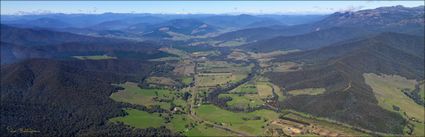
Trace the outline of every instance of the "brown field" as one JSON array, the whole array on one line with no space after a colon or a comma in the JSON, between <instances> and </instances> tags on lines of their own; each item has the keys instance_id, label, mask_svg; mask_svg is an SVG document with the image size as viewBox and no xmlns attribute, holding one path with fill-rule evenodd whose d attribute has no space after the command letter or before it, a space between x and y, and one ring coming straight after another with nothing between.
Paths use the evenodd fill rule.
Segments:
<instances>
[{"instance_id":1,"label":"brown field","mask_svg":"<svg viewBox=\"0 0 425 137\"><path fill-rule=\"evenodd\" d=\"M192 62L188 60L184 60L179 62L178 62L173 71L176 74L182 76L190 76L194 74L195 70L194 71L195 67L195 64Z\"/></svg>"}]
</instances>

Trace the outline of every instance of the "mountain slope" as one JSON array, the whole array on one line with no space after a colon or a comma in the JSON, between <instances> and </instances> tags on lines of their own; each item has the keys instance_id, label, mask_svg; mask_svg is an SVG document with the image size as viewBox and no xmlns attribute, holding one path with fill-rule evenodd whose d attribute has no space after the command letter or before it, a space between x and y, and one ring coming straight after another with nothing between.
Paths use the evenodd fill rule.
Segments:
<instances>
[{"instance_id":1,"label":"mountain slope","mask_svg":"<svg viewBox=\"0 0 425 137\"><path fill-rule=\"evenodd\" d=\"M402 134L406 121L401 115L384 109L379 106L371 88L364 82L363 73L390 74L399 75L411 79L424 80L424 53L419 51L424 51L424 40L420 37L408 35L392 33L384 33L375 37L355 42L298 53L288 54L273 61L292 61L307 62L301 71L289 72L269 72L267 75L274 83L284 88L286 92L293 89L316 88L326 88L326 93L318 95L289 96L281 105L285 108L293 109L321 117L325 117L374 131L397 134ZM333 57L326 55L336 53Z\"/></svg>"},{"instance_id":2,"label":"mountain slope","mask_svg":"<svg viewBox=\"0 0 425 137\"><path fill-rule=\"evenodd\" d=\"M42 60L28 60L23 62L11 65L2 66L1 83L1 122L0 133L5 136L24 136L29 134L9 131L21 128L29 129L38 132L31 134L38 136L77 136L81 135L92 136L104 136L99 133L120 136L155 136L164 135L168 136L173 135L168 129L162 128L155 129L151 128L139 130L134 130L127 126L108 123L108 118L124 115L122 107L130 107L116 102L109 98L112 93L118 91L117 87L112 86L111 83L122 82L129 79L132 76L141 78L147 75L153 68L153 64L146 62L141 62L121 60L93 61L64 61ZM133 68L123 67L119 66L129 65Z\"/></svg>"},{"instance_id":3,"label":"mountain slope","mask_svg":"<svg viewBox=\"0 0 425 137\"><path fill-rule=\"evenodd\" d=\"M424 28L424 15L423 6L410 8L399 6L388 7L366 10L362 10L354 12L347 12L343 13L339 12L330 15L318 21L305 24L301 24L292 26L280 27L275 28L271 26L269 27L264 27L244 29L225 33L214 38L216 40L229 41L241 38L246 39L246 41L251 42L268 39L277 38L272 41L280 41L276 39L280 36L292 36L310 33L317 31L335 28L343 28L356 30L357 29L361 30L376 31L376 33L383 32L396 32L423 36ZM274 43L266 43L269 44L276 44Z\"/></svg>"},{"instance_id":4,"label":"mountain slope","mask_svg":"<svg viewBox=\"0 0 425 137\"><path fill-rule=\"evenodd\" d=\"M1 64L11 63L25 59L32 58L61 58L59 59L70 58L71 56L92 55L107 55L124 58L142 59L146 59L162 57L167 55L169 55L157 49L163 46L154 42L147 41L141 42L118 39L92 37L60 32L45 30L38 30L10 27L6 25L2 26L1 43L1 48L2 52L1 57Z\"/></svg>"},{"instance_id":5,"label":"mountain slope","mask_svg":"<svg viewBox=\"0 0 425 137\"><path fill-rule=\"evenodd\" d=\"M1 41L29 47L32 46L41 46L57 44L71 42L86 42L102 40L101 38L98 38L78 35L64 32L60 32L40 29L34 29L18 28L5 25L1 24Z\"/></svg>"},{"instance_id":6,"label":"mountain slope","mask_svg":"<svg viewBox=\"0 0 425 137\"><path fill-rule=\"evenodd\" d=\"M423 30L425 21L424 18L424 6L413 7L411 8L400 6L393 6L391 7L383 7L374 9L366 10L362 10L354 12L343 12L345 13L338 12L333 14L322 20L318 22L313 25L314 29L324 29L337 26L342 27L365 28L376 31L386 31L408 33L412 33L412 31L420 29Z\"/></svg>"},{"instance_id":7,"label":"mountain slope","mask_svg":"<svg viewBox=\"0 0 425 137\"><path fill-rule=\"evenodd\" d=\"M3 22L9 25L22 27L37 28L63 28L70 27L70 24L67 23L63 21L56 19L47 17L44 17L40 18L32 20L21 20L9 21Z\"/></svg>"},{"instance_id":8,"label":"mountain slope","mask_svg":"<svg viewBox=\"0 0 425 137\"><path fill-rule=\"evenodd\" d=\"M340 42L346 40L361 37L366 37L372 33L368 31L360 29L356 29L346 28L334 27L336 28L332 28L324 30L320 30L305 34L293 36L280 36L244 45L241 46L241 48L247 49L252 51L267 52L278 50L295 50L293 49L301 50L305 50L319 48L336 42Z\"/></svg>"},{"instance_id":9,"label":"mountain slope","mask_svg":"<svg viewBox=\"0 0 425 137\"><path fill-rule=\"evenodd\" d=\"M144 37L161 38L167 38L172 37L172 33L187 35L194 35L192 36L204 35L210 33L217 32L218 28L214 26L210 25L198 20L194 19L176 19L168 21L162 23L154 24L141 23L129 26L127 29L127 31L135 33L142 33Z\"/></svg>"}]
</instances>

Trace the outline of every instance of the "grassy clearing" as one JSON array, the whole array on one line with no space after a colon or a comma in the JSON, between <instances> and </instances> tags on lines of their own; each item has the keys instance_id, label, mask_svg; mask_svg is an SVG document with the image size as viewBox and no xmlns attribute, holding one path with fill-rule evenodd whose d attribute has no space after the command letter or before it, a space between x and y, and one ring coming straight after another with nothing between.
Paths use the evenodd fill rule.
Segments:
<instances>
[{"instance_id":1,"label":"grassy clearing","mask_svg":"<svg viewBox=\"0 0 425 137\"><path fill-rule=\"evenodd\" d=\"M283 91L281 91L280 87L275 85L271 83L269 84L272 85L273 88L275 93L278 95L278 101L283 102L286 98L286 97L283 93Z\"/></svg>"},{"instance_id":2,"label":"grassy clearing","mask_svg":"<svg viewBox=\"0 0 425 137\"><path fill-rule=\"evenodd\" d=\"M414 127L415 127L413 132L413 136L425 136L425 124L423 123L419 123L413 122Z\"/></svg>"},{"instance_id":3,"label":"grassy clearing","mask_svg":"<svg viewBox=\"0 0 425 137\"><path fill-rule=\"evenodd\" d=\"M202 73L198 75L197 76L196 81L197 79L197 84L200 86L210 87L211 86L222 86L228 83L236 82L241 80L247 76L245 75L240 74L224 73Z\"/></svg>"},{"instance_id":4,"label":"grassy clearing","mask_svg":"<svg viewBox=\"0 0 425 137\"><path fill-rule=\"evenodd\" d=\"M424 89L425 85L425 83L423 80L421 85L420 83L420 89L419 87L420 91L419 94L425 101L425 87Z\"/></svg>"},{"instance_id":5,"label":"grassy clearing","mask_svg":"<svg viewBox=\"0 0 425 137\"><path fill-rule=\"evenodd\" d=\"M273 96L273 87L267 82L256 82L256 88L260 97L267 98L265 97Z\"/></svg>"},{"instance_id":6,"label":"grassy clearing","mask_svg":"<svg viewBox=\"0 0 425 137\"><path fill-rule=\"evenodd\" d=\"M195 127L196 128L191 129L183 134L187 136L199 137L200 136L217 136L215 137L222 136L236 136L236 135L230 132L223 130L211 127L206 126L206 124L202 124Z\"/></svg>"},{"instance_id":7,"label":"grassy clearing","mask_svg":"<svg viewBox=\"0 0 425 137\"><path fill-rule=\"evenodd\" d=\"M372 88L375 95L378 101L378 105L390 111L399 112L402 116L405 111L409 117L413 117L423 122L424 120L424 110L423 106L418 105L401 91L403 89L409 89L411 90L415 88L416 80L409 80L403 77L395 75L378 75L370 73L368 74L363 74L366 83ZM400 107L400 111L393 110L393 106L396 106Z\"/></svg>"},{"instance_id":8,"label":"grassy clearing","mask_svg":"<svg viewBox=\"0 0 425 137\"><path fill-rule=\"evenodd\" d=\"M149 113L147 112L134 109L127 109L125 110L128 114L129 115L122 117L118 117L110 119L110 121L115 122L122 122L133 127L140 128L147 128L152 127L154 128L159 127L164 123L164 119L161 117L160 117L158 113Z\"/></svg>"},{"instance_id":9,"label":"grassy clearing","mask_svg":"<svg viewBox=\"0 0 425 137\"><path fill-rule=\"evenodd\" d=\"M103 60L112 59L116 59L118 58L106 55L94 55L92 56L73 56L73 58L74 58L82 60Z\"/></svg>"},{"instance_id":10,"label":"grassy clearing","mask_svg":"<svg viewBox=\"0 0 425 137\"><path fill-rule=\"evenodd\" d=\"M318 95L323 94L326 90L323 88L308 88L304 89L300 89L288 91L288 93L295 96L300 95Z\"/></svg>"},{"instance_id":11,"label":"grassy clearing","mask_svg":"<svg viewBox=\"0 0 425 137\"><path fill-rule=\"evenodd\" d=\"M211 50L213 51L207 51L193 52L191 55L191 56L196 58L200 57L209 56L218 56L222 53L221 52L216 50Z\"/></svg>"},{"instance_id":12,"label":"grassy clearing","mask_svg":"<svg viewBox=\"0 0 425 137\"><path fill-rule=\"evenodd\" d=\"M279 115L275 112L268 110L259 110L249 113L238 113L225 110L224 110L213 105L201 105L200 107L195 110L196 114L200 117L206 120L218 123L229 127L234 130L246 132L255 135L263 135L265 130L265 129L261 127L265 126L270 120L277 119Z\"/></svg>"},{"instance_id":13,"label":"grassy clearing","mask_svg":"<svg viewBox=\"0 0 425 137\"><path fill-rule=\"evenodd\" d=\"M166 109L171 109L170 106L171 101L177 105L181 105L181 107L185 107L184 101L176 96L177 93L167 89L143 89L139 87L138 87L136 83L129 82L125 82L127 83L117 85L124 88L125 89L118 92L113 93L110 97L114 100L119 102L123 102L133 104L143 105L149 107L153 105L159 105L161 108ZM157 97L157 100L171 100L168 102L160 102L153 99Z\"/></svg>"},{"instance_id":14,"label":"grassy clearing","mask_svg":"<svg viewBox=\"0 0 425 137\"><path fill-rule=\"evenodd\" d=\"M264 100L263 102L260 97L256 94L247 94L243 95L235 94L221 94L220 93L219 98L229 97L233 99L232 100L227 102L226 104L231 107L242 108L253 108L258 107L264 104Z\"/></svg>"},{"instance_id":15,"label":"grassy clearing","mask_svg":"<svg viewBox=\"0 0 425 137\"><path fill-rule=\"evenodd\" d=\"M231 91L231 93L235 93L250 94L256 94L257 92L257 90L256 85L250 84L244 84L240 86Z\"/></svg>"},{"instance_id":16,"label":"grassy clearing","mask_svg":"<svg viewBox=\"0 0 425 137\"><path fill-rule=\"evenodd\" d=\"M166 126L170 129L176 132L184 132L188 131L190 127L189 125L192 123L194 123L194 121L193 121L186 115L179 115L181 114L177 115L177 114L172 116L174 117L172 118L170 123Z\"/></svg>"},{"instance_id":17,"label":"grassy clearing","mask_svg":"<svg viewBox=\"0 0 425 137\"><path fill-rule=\"evenodd\" d=\"M169 92L168 90L160 89L142 89L138 87L136 83L126 82L127 83L117 85L124 88L124 90L121 90L118 92L113 93L111 96L112 99L119 102L123 102L127 103L136 104L142 105L149 106L154 104L153 97L157 96L156 95L156 93L163 92Z\"/></svg>"},{"instance_id":18,"label":"grassy clearing","mask_svg":"<svg viewBox=\"0 0 425 137\"><path fill-rule=\"evenodd\" d=\"M193 78L191 77L183 77L182 79L182 83L186 85L189 85L193 80Z\"/></svg>"}]
</instances>

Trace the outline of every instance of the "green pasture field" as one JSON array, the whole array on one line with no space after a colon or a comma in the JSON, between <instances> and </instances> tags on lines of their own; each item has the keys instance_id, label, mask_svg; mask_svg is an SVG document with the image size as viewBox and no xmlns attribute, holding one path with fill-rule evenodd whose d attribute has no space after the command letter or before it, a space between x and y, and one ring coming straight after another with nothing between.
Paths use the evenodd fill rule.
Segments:
<instances>
[{"instance_id":1,"label":"green pasture field","mask_svg":"<svg viewBox=\"0 0 425 137\"><path fill-rule=\"evenodd\" d=\"M225 103L230 107L243 108L253 108L258 107L264 104L265 102L261 100L260 96L259 96L256 94L247 94L243 95L235 94L221 94L220 93L219 98L229 97L233 99L232 100Z\"/></svg>"},{"instance_id":2,"label":"green pasture field","mask_svg":"<svg viewBox=\"0 0 425 137\"><path fill-rule=\"evenodd\" d=\"M379 105L385 109L391 111L400 113L400 115L404 116L404 111L407 115L406 119L413 118L418 120L422 123L411 122L415 125L413 134L423 136L425 135L424 131L424 127L425 127L423 123L425 118L424 116L425 112L424 107L416 103L402 92L403 89L413 90L415 88L415 84L417 84L417 80L410 80L400 76L396 75L378 75L371 73L367 74L363 74L366 83L372 88ZM401 109L398 111L394 110L392 106L396 106Z\"/></svg>"},{"instance_id":3,"label":"green pasture field","mask_svg":"<svg viewBox=\"0 0 425 137\"><path fill-rule=\"evenodd\" d=\"M209 127L204 124L199 124L201 125L198 125L194 128L184 133L184 135L189 136L197 137L204 136L217 136L215 137L222 136L236 136L236 135L230 132L224 130L211 127Z\"/></svg>"},{"instance_id":4,"label":"green pasture field","mask_svg":"<svg viewBox=\"0 0 425 137\"><path fill-rule=\"evenodd\" d=\"M244 84L240 86L231 91L231 93L235 93L250 94L256 94L257 92L257 90L256 85L250 84Z\"/></svg>"},{"instance_id":5,"label":"green pasture field","mask_svg":"<svg viewBox=\"0 0 425 137\"><path fill-rule=\"evenodd\" d=\"M122 87L125 89L114 93L110 96L113 100L120 102L123 102L133 104L143 105L149 107L152 105L159 105L164 109L171 109L170 106L170 102L163 102L155 101L154 98L162 99L167 100L172 100L177 106L177 104L183 106L181 107L185 107L185 105L182 105L185 101L181 99L176 96L177 93L173 91L166 89L143 89L139 87L138 87L136 83L128 82L127 82L123 84L118 84L118 86Z\"/></svg>"},{"instance_id":6,"label":"green pasture field","mask_svg":"<svg viewBox=\"0 0 425 137\"><path fill-rule=\"evenodd\" d=\"M372 88L375 95L378 101L378 105L388 110L400 113L402 116L405 111L407 114L407 116L412 117L421 121L422 123L424 120L424 107L416 103L410 98L404 94L401 90L406 89L412 90L416 87L414 85L418 83L414 80L409 80L403 77L395 75L378 75L371 73L367 74L363 74L366 83ZM400 111L393 110L393 105L400 107Z\"/></svg>"},{"instance_id":7,"label":"green pasture field","mask_svg":"<svg viewBox=\"0 0 425 137\"><path fill-rule=\"evenodd\" d=\"M259 96L265 98L271 96L273 96L273 89L272 85L269 84L271 83L265 82L256 82L256 89L258 92Z\"/></svg>"},{"instance_id":8,"label":"green pasture field","mask_svg":"<svg viewBox=\"0 0 425 137\"><path fill-rule=\"evenodd\" d=\"M123 122L123 123L131 126L137 128L147 128L151 127L155 128L159 127L164 123L164 119L161 117L160 117L158 113L149 113L147 112L134 109L125 109L125 111L129 114L123 117L118 117L110 119L110 121L115 122Z\"/></svg>"},{"instance_id":9,"label":"green pasture field","mask_svg":"<svg viewBox=\"0 0 425 137\"><path fill-rule=\"evenodd\" d=\"M247 113L240 112L240 113L233 112L225 110L224 110L213 105L202 105L196 109L195 110L196 114L200 117L206 120L218 123L223 125L229 127L234 130L241 131L252 134L253 135L263 135L265 131L265 129L261 127L266 126L266 124L271 121L269 120L277 119L279 114L275 112L270 110L258 110L253 112ZM260 119L256 119L256 117L258 118Z\"/></svg>"},{"instance_id":10,"label":"green pasture field","mask_svg":"<svg viewBox=\"0 0 425 137\"><path fill-rule=\"evenodd\" d=\"M239 74L225 73L204 73L197 75L197 78L196 78L198 86L215 86L219 85L219 86L223 85L227 83L231 83L239 81L243 79L246 75Z\"/></svg>"},{"instance_id":11,"label":"green pasture field","mask_svg":"<svg viewBox=\"0 0 425 137\"><path fill-rule=\"evenodd\" d=\"M189 131L189 125L192 123L196 123L193 120L186 115L179 114L175 114L171 120L171 122L166 126L170 129L176 132L184 132L182 133Z\"/></svg>"},{"instance_id":12,"label":"green pasture field","mask_svg":"<svg viewBox=\"0 0 425 137\"><path fill-rule=\"evenodd\" d=\"M193 78L191 77L185 76L187 77L183 77L182 79L182 83L186 85L189 85L193 80Z\"/></svg>"}]
</instances>

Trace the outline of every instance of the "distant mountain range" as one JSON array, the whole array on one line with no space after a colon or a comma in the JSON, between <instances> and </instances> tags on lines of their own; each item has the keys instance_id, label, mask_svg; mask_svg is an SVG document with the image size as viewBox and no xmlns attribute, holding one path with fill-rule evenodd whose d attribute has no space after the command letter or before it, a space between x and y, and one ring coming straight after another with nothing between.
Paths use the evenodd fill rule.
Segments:
<instances>
[{"instance_id":1,"label":"distant mountain range","mask_svg":"<svg viewBox=\"0 0 425 137\"><path fill-rule=\"evenodd\" d=\"M245 38L249 41L256 41L245 45L248 48L260 51L266 51L294 49L298 49L302 50L321 47L336 42L363 36L364 37L368 35L375 34L382 32L394 32L424 36L424 6L419 7L409 8L398 6L391 7L379 8L371 10L363 10L355 12L335 13L320 21L308 24L287 27L263 28L255 28L226 33L216 38L223 40L228 39ZM265 35L262 36L257 37L252 35L257 33Z\"/></svg>"},{"instance_id":2,"label":"distant mountain range","mask_svg":"<svg viewBox=\"0 0 425 137\"><path fill-rule=\"evenodd\" d=\"M424 81L425 77L424 6L410 8L399 6L395 6L351 12L340 12L329 15L217 15L203 14L185 15L139 14L118 14L110 13L97 15L75 14L60 14L13 16L2 16L1 27L1 93L0 113L1 119L0 132L10 136L27 135L10 131L12 127L37 130L36 136L179 136L182 132L175 132L167 126L138 129L120 123L111 125L110 118L127 115L122 108L132 108L163 115L165 120L170 120L173 110L164 109L159 106L148 106L113 101L110 97L112 93L123 89L113 84L129 81L136 83L138 87L146 86L147 79L151 77L164 77L176 83L186 80L196 81L185 85L193 85L199 83L194 79L199 77L197 69L207 62L216 62L212 66L224 71L228 67L222 67L221 63L231 66L245 65L253 66L242 80L214 86L200 96L195 102L215 104L204 100L214 93L224 93L240 86L255 83L258 79L271 85L273 94L264 99L268 100L260 109L297 111L320 119L349 125L354 129L373 136L388 135L413 135L405 131L413 124L411 118L399 111L393 111L381 106L372 87L366 83L364 74L371 73L378 75L396 75L414 81ZM290 90L324 88L323 93L316 95L288 95ZM274 71L275 67L285 63L301 64L297 70L285 71ZM192 88L197 86L183 86L166 87L176 91L176 97L183 96L192 97L182 88ZM256 113L254 108L239 110L233 110L226 105L222 106L216 108L239 113ZM192 71L189 76L179 76L176 71ZM228 123L218 124L211 122L214 126L207 128L226 127ZM252 117L258 121L269 122L270 118ZM88 59L77 57L111 57L104 59ZM180 115L193 117L192 113L187 114L176 112ZM226 104L230 98L224 98L221 103ZM226 42L229 46L216 46ZM185 103L193 101L182 101L184 105L193 105ZM406 106L391 106L395 109ZM186 127L198 126L191 123ZM280 54L289 50L294 52ZM231 69L231 74L238 70ZM244 117L243 121L252 120ZM231 58L239 55L239 59ZM276 114L284 114L278 110ZM278 95L285 98L280 100ZM160 100L164 103L169 100Z\"/></svg>"}]
</instances>

